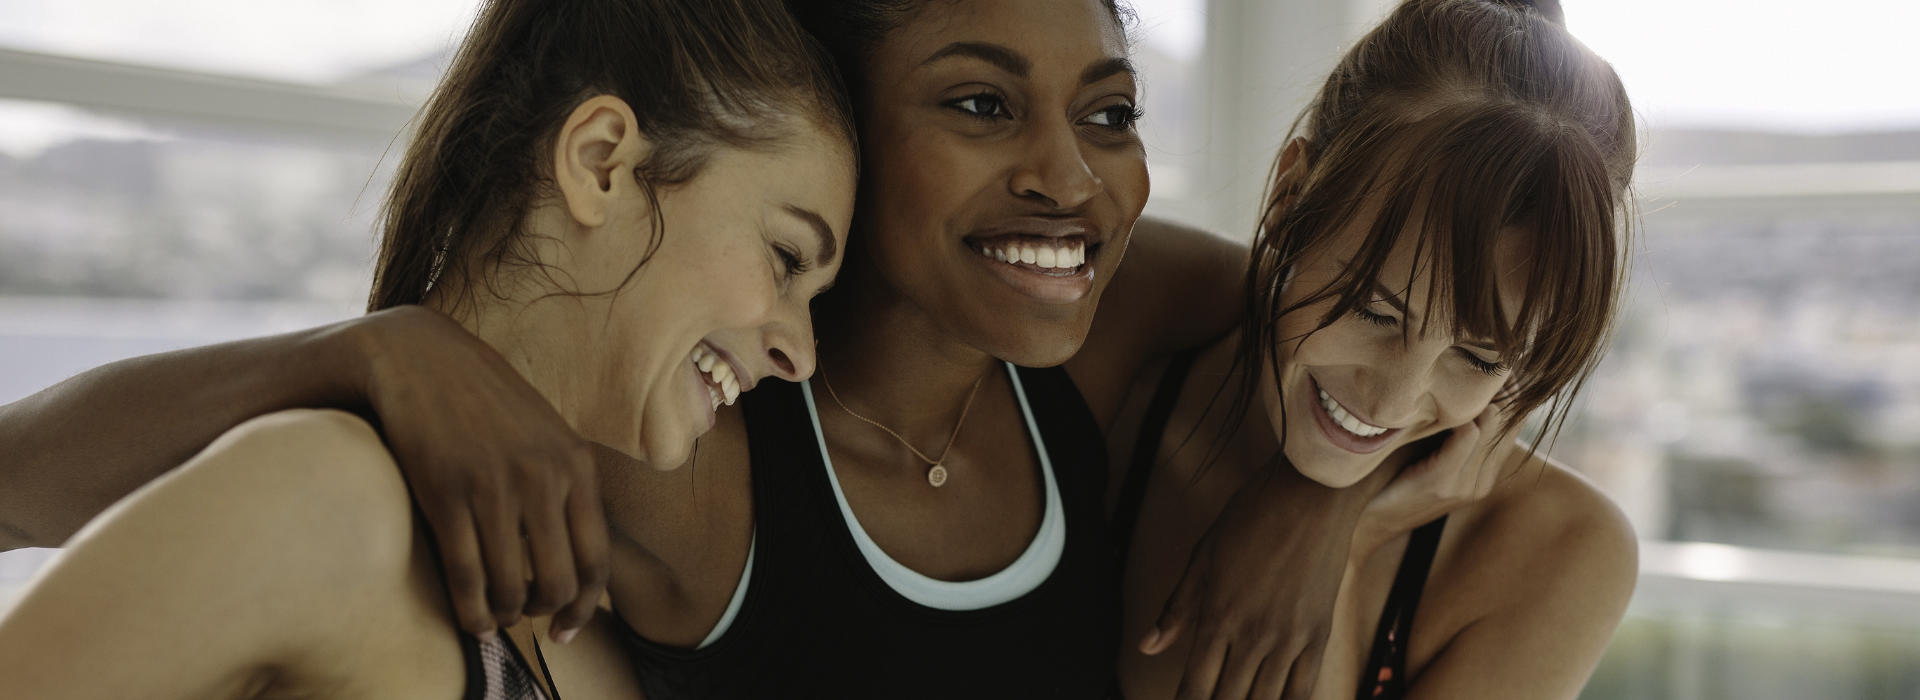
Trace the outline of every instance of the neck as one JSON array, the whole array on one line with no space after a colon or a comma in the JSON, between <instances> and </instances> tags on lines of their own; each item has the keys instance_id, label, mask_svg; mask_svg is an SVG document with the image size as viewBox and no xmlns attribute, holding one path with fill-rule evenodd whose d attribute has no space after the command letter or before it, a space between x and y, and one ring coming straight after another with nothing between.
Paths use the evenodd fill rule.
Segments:
<instances>
[{"instance_id":1,"label":"neck","mask_svg":"<svg viewBox=\"0 0 1920 700\"><path fill-rule=\"evenodd\" d=\"M580 354L602 346L592 331L600 325L585 322L592 312L586 299L567 296L547 296L531 302L521 300L515 290L499 287L505 299L484 291L472 295L471 302L455 309L443 295L433 293L423 304L447 314L469 332L494 350L572 426L579 427L592 410L586 402L593 395L594 383L587 368L598 365Z\"/></svg>"},{"instance_id":2,"label":"neck","mask_svg":"<svg viewBox=\"0 0 1920 700\"><path fill-rule=\"evenodd\" d=\"M976 383L993 371L999 360L955 337L930 314L892 289L871 265L853 258L842 272L843 279L836 292L822 297L816 308L819 374L831 383L835 394L850 410L877 420L923 447L940 442L952 432L961 403Z\"/></svg>"}]
</instances>

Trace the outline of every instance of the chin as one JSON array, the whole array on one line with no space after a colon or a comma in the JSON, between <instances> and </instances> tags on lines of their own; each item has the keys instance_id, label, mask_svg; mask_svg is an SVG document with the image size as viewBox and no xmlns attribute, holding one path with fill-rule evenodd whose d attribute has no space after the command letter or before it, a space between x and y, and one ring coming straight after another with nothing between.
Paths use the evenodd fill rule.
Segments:
<instances>
[{"instance_id":1,"label":"chin","mask_svg":"<svg viewBox=\"0 0 1920 700\"><path fill-rule=\"evenodd\" d=\"M1375 456L1364 459L1329 459L1319 455L1304 455L1296 456L1296 452L1307 452L1311 450L1298 450L1290 448L1286 451L1288 460L1298 472L1307 478L1330 488L1346 488L1364 479L1380 466L1383 461Z\"/></svg>"},{"instance_id":2,"label":"chin","mask_svg":"<svg viewBox=\"0 0 1920 700\"><path fill-rule=\"evenodd\" d=\"M1091 319L1044 320L1014 316L990 317L994 326L983 329L988 341L973 344L993 356L1018 366L1040 368L1060 365L1071 359L1084 345Z\"/></svg>"}]
</instances>

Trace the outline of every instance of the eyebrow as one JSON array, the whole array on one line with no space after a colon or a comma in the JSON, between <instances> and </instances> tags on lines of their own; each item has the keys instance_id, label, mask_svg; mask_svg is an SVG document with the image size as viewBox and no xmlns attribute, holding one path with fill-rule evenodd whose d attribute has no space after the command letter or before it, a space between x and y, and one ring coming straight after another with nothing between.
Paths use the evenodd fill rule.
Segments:
<instances>
[{"instance_id":1,"label":"eyebrow","mask_svg":"<svg viewBox=\"0 0 1920 700\"><path fill-rule=\"evenodd\" d=\"M1096 62L1083 71L1079 81L1083 85L1094 83L1120 73L1125 73L1131 76L1137 73L1130 60L1120 57L1113 57Z\"/></svg>"},{"instance_id":2,"label":"eyebrow","mask_svg":"<svg viewBox=\"0 0 1920 700\"><path fill-rule=\"evenodd\" d=\"M1006 46L985 42L962 41L952 43L935 52L920 64L924 66L943 59L957 57L970 57L987 62L1006 72L1024 79L1030 76L1032 63L1018 52ZM1096 62L1084 69L1080 77L1080 85L1090 84L1121 73L1133 75L1137 72L1132 62L1125 57L1110 57Z\"/></svg>"},{"instance_id":3,"label":"eyebrow","mask_svg":"<svg viewBox=\"0 0 1920 700\"><path fill-rule=\"evenodd\" d=\"M1373 283L1373 290L1376 295L1395 309L1404 317L1411 319L1412 315L1406 301L1395 294L1376 278ZM1505 351L1490 338L1474 337L1460 335L1455 338L1458 343L1474 345L1493 352L1500 353Z\"/></svg>"},{"instance_id":4,"label":"eyebrow","mask_svg":"<svg viewBox=\"0 0 1920 700\"><path fill-rule=\"evenodd\" d=\"M1406 302L1377 279L1373 281L1374 293L1404 316L1412 317Z\"/></svg>"},{"instance_id":5,"label":"eyebrow","mask_svg":"<svg viewBox=\"0 0 1920 700\"><path fill-rule=\"evenodd\" d=\"M949 44L934 53L920 64L924 66L946 58L957 57L970 57L990 63L1004 71L1024 79L1029 76L1031 69L1031 62L1023 56L1007 47L991 43L963 41Z\"/></svg>"},{"instance_id":6,"label":"eyebrow","mask_svg":"<svg viewBox=\"0 0 1920 700\"><path fill-rule=\"evenodd\" d=\"M837 255L837 244L829 226L817 212L787 203L784 208L787 212L804 223L808 224L818 237L819 243L818 263L822 265L831 264Z\"/></svg>"}]
</instances>

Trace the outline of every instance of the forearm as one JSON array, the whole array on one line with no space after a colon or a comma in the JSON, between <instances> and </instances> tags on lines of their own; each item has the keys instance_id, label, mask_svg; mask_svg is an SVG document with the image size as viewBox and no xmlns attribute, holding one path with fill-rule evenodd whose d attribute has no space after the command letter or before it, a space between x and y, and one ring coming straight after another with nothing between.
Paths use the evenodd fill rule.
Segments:
<instances>
[{"instance_id":1,"label":"forearm","mask_svg":"<svg viewBox=\"0 0 1920 700\"><path fill-rule=\"evenodd\" d=\"M290 407L348 405L364 392L357 383L363 375L348 322L320 328L134 358L92 369L0 409L0 488L0 550L31 546L58 546L96 514L126 494L191 457L221 433L250 418Z\"/></svg>"}]
</instances>

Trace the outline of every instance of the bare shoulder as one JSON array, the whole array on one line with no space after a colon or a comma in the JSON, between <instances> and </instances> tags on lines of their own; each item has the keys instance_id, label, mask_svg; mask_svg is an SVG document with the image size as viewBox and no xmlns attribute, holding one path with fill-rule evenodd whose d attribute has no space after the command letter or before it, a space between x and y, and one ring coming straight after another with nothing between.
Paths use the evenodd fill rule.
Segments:
<instances>
[{"instance_id":1,"label":"bare shoulder","mask_svg":"<svg viewBox=\"0 0 1920 700\"><path fill-rule=\"evenodd\" d=\"M333 541L354 549L356 560L406 566L405 549L414 526L409 494L397 465L374 429L359 417L338 410L296 409L256 417L228 431L177 472L181 484L155 483L171 493L165 500L198 501L220 497L228 502L228 516L271 531L298 532L305 547L317 547ZM390 543L397 549L380 558L381 548L366 549L372 543ZM309 549L304 556L322 554Z\"/></svg>"},{"instance_id":2,"label":"bare shoulder","mask_svg":"<svg viewBox=\"0 0 1920 700\"><path fill-rule=\"evenodd\" d=\"M247 690L350 677L344 670L362 666L367 639L419 640L407 630L448 629L435 600L414 594L426 575L404 483L372 428L351 414L303 409L263 416L230 430L185 464L126 497L80 530L0 625L0 666L56 658L63 673L43 674L50 697L212 697L248 694ZM126 596L127 586L138 586L141 595Z\"/></svg>"},{"instance_id":3,"label":"bare shoulder","mask_svg":"<svg viewBox=\"0 0 1920 700\"><path fill-rule=\"evenodd\" d=\"M1624 514L1600 490L1564 465L1523 453L1515 458L1527 460L1482 502L1453 513L1429 582L1430 604L1422 604L1415 628L1433 630L1434 634L1415 634L1410 656L1417 680L1409 697L1457 697L1574 698L1599 661L1630 600L1637 576L1637 540Z\"/></svg>"},{"instance_id":4,"label":"bare shoulder","mask_svg":"<svg viewBox=\"0 0 1920 700\"><path fill-rule=\"evenodd\" d=\"M1528 564L1540 566L1567 566L1577 563L1590 574L1604 574L1606 579L1631 582L1637 573L1637 539L1629 521L1619 507L1596 486L1570 467L1544 456L1521 453L1514 456L1526 462L1493 491L1483 505L1483 524L1520 545L1514 552L1526 558Z\"/></svg>"}]
</instances>

